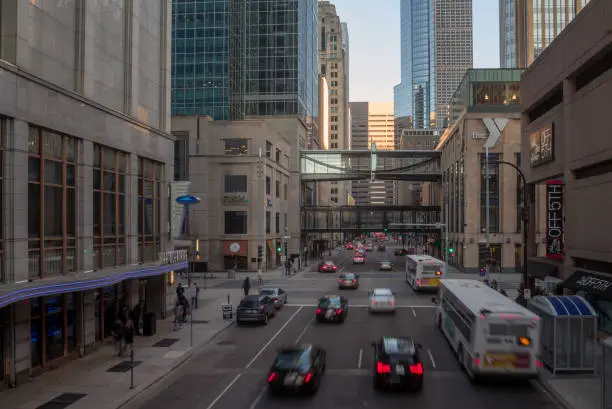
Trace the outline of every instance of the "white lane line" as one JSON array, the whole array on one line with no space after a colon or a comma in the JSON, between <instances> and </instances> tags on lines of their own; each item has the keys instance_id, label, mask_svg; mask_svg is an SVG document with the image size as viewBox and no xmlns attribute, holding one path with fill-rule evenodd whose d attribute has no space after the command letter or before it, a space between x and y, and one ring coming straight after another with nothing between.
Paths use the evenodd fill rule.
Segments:
<instances>
[{"instance_id":1,"label":"white lane line","mask_svg":"<svg viewBox=\"0 0 612 409\"><path fill-rule=\"evenodd\" d=\"M206 409L212 409L223 397L238 380L242 375L243 374L237 374L233 379L220 393L207 407Z\"/></svg>"},{"instance_id":2,"label":"white lane line","mask_svg":"<svg viewBox=\"0 0 612 409\"><path fill-rule=\"evenodd\" d=\"M363 356L363 349L360 349L358 357L358 364L357 362L358 369L361 369L362 362Z\"/></svg>"},{"instance_id":3,"label":"white lane line","mask_svg":"<svg viewBox=\"0 0 612 409\"><path fill-rule=\"evenodd\" d=\"M263 353L270 345L274 341L299 313L304 307L300 306L298 309L283 325L268 341L259 351L245 367L247 369L251 367L254 363Z\"/></svg>"},{"instance_id":4,"label":"white lane line","mask_svg":"<svg viewBox=\"0 0 612 409\"><path fill-rule=\"evenodd\" d=\"M345 270L347 266L345 264L339 271L339 273L341 273Z\"/></svg>"},{"instance_id":5,"label":"white lane line","mask_svg":"<svg viewBox=\"0 0 612 409\"><path fill-rule=\"evenodd\" d=\"M299 344L303 337L314 321L315 317L313 317L306 325L297 338L295 342L295 344Z\"/></svg>"},{"instance_id":6,"label":"white lane line","mask_svg":"<svg viewBox=\"0 0 612 409\"><path fill-rule=\"evenodd\" d=\"M437 308L436 306L432 305L433 306L425 305L396 305L396 308L410 308L414 309L421 308L433 309ZM284 306L289 307L316 307L319 305L317 304L287 304ZM365 304L361 305L360 303L359 305L349 304L350 309L351 308L369 308L370 306Z\"/></svg>"},{"instance_id":7,"label":"white lane line","mask_svg":"<svg viewBox=\"0 0 612 409\"><path fill-rule=\"evenodd\" d=\"M430 350L428 349L427 348L427 352L432 364L433 368L436 369L436 364L433 356Z\"/></svg>"},{"instance_id":8,"label":"white lane line","mask_svg":"<svg viewBox=\"0 0 612 409\"><path fill-rule=\"evenodd\" d=\"M266 392L267 388L267 386L264 386L257 396L253 401L249 407L249 409L255 409L258 404L264 396Z\"/></svg>"},{"instance_id":9,"label":"white lane line","mask_svg":"<svg viewBox=\"0 0 612 409\"><path fill-rule=\"evenodd\" d=\"M415 311L414 307L411 307L411 310L414 317L418 316L416 314L416 309Z\"/></svg>"}]
</instances>

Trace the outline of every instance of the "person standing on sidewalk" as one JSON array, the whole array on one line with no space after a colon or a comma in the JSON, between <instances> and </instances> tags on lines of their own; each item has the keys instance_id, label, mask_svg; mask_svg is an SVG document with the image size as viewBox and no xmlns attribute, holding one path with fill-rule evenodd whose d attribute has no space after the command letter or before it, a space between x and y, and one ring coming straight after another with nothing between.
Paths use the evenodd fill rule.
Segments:
<instances>
[{"instance_id":1,"label":"person standing on sidewalk","mask_svg":"<svg viewBox=\"0 0 612 409\"><path fill-rule=\"evenodd\" d=\"M124 328L123 324L120 319L117 319L114 324L111 332L113 337L114 337L116 349L118 356L121 357L123 350L124 332Z\"/></svg>"},{"instance_id":2,"label":"person standing on sidewalk","mask_svg":"<svg viewBox=\"0 0 612 409\"><path fill-rule=\"evenodd\" d=\"M124 353L132 351L134 342L135 330L134 321L130 318L126 323L124 330L124 346L123 351Z\"/></svg>"},{"instance_id":3,"label":"person standing on sidewalk","mask_svg":"<svg viewBox=\"0 0 612 409\"><path fill-rule=\"evenodd\" d=\"M251 286L249 277L248 276L244 279L242 288L243 286L244 295L245 297L249 295L250 288Z\"/></svg>"},{"instance_id":4,"label":"person standing on sidewalk","mask_svg":"<svg viewBox=\"0 0 612 409\"><path fill-rule=\"evenodd\" d=\"M290 276L291 274L291 262L288 258L285 263L285 274L286 276Z\"/></svg>"}]
</instances>

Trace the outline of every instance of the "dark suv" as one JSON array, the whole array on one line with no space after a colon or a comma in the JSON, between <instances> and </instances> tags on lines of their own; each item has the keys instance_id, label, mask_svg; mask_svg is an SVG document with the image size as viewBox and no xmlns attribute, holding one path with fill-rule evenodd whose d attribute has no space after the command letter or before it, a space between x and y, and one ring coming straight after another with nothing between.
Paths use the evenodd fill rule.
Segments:
<instances>
[{"instance_id":1,"label":"dark suv","mask_svg":"<svg viewBox=\"0 0 612 409\"><path fill-rule=\"evenodd\" d=\"M260 322L267 325L270 317L275 316L277 310L274 302L271 297L258 295L251 295L245 297L240 303L237 309L236 315L237 321L237 326L247 322Z\"/></svg>"}]
</instances>

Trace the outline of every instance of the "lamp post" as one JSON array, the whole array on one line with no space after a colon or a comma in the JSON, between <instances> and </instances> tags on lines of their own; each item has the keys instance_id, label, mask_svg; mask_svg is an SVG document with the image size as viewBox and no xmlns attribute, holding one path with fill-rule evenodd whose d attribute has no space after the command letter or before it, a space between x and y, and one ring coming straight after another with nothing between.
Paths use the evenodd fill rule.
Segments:
<instances>
[{"instance_id":1,"label":"lamp post","mask_svg":"<svg viewBox=\"0 0 612 409\"><path fill-rule=\"evenodd\" d=\"M523 224L522 239L523 243L522 248L523 252L522 278L523 279L524 291L530 290L530 282L527 267L528 256L527 251L527 244L529 236L528 234L529 208L528 191L526 179L524 174L518 166L510 162L500 160L495 162L497 165L504 164L509 166L516 170L517 173L521 179L522 187L521 189L523 198L522 211L522 220Z\"/></svg>"}]
</instances>

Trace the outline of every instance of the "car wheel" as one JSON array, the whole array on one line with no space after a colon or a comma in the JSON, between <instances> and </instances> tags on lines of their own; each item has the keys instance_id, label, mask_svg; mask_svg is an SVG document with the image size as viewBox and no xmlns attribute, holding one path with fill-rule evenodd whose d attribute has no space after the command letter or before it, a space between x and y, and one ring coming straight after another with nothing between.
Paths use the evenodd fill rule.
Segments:
<instances>
[{"instance_id":1,"label":"car wheel","mask_svg":"<svg viewBox=\"0 0 612 409\"><path fill-rule=\"evenodd\" d=\"M288 299L286 296L283 303L283 304L287 304L288 303Z\"/></svg>"},{"instance_id":2,"label":"car wheel","mask_svg":"<svg viewBox=\"0 0 612 409\"><path fill-rule=\"evenodd\" d=\"M237 320L236 322L237 326L242 326L243 324L241 320Z\"/></svg>"}]
</instances>

